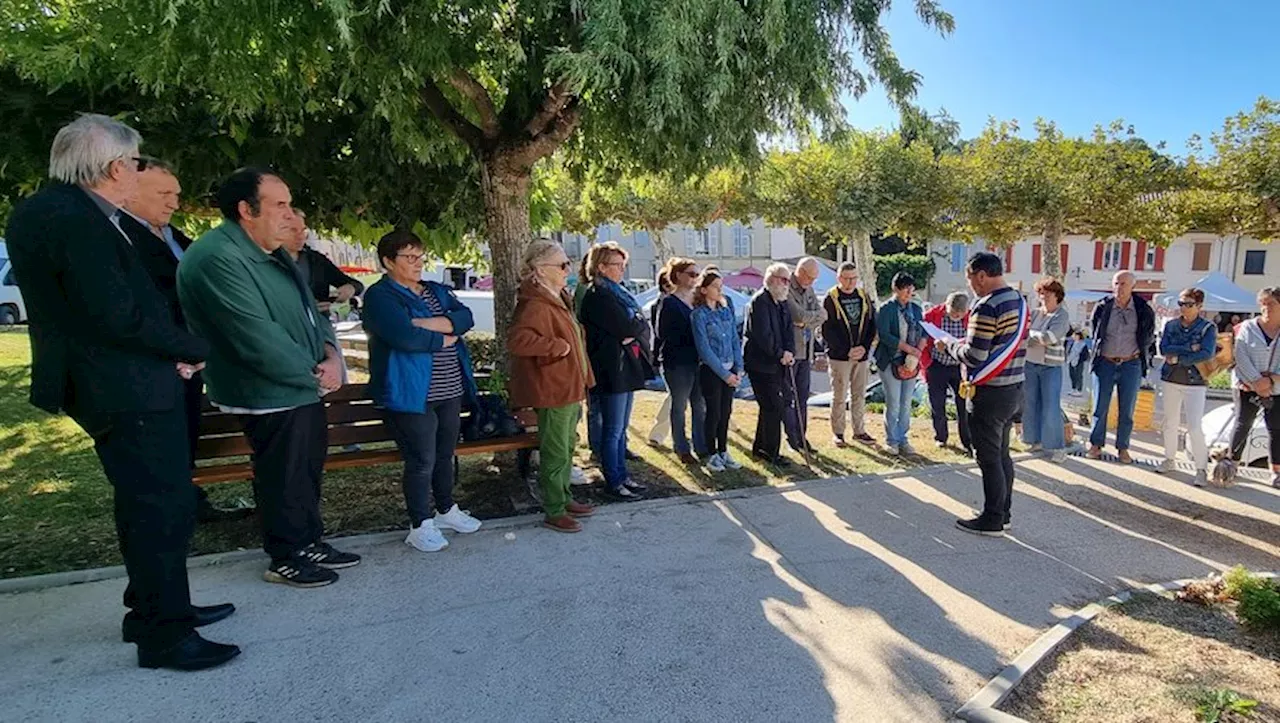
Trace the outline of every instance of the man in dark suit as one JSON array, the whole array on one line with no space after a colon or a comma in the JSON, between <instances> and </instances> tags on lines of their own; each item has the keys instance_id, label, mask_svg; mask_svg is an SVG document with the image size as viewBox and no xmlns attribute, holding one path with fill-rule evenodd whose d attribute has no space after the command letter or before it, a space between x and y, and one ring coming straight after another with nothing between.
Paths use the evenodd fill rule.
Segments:
<instances>
[{"instance_id":1,"label":"man in dark suit","mask_svg":"<svg viewBox=\"0 0 1280 723\"><path fill-rule=\"evenodd\" d=\"M168 303L176 324L185 330L186 324L177 296L176 277L179 262L192 241L169 222L179 206L181 187L171 167L158 159L146 158L147 166L138 176L137 190L127 202L120 218L120 226L134 246L141 262ZM184 406L187 423L188 446L193 468L204 401L204 381L199 372L184 381ZM196 486L196 519L200 522L210 522L243 517L253 511L219 509L212 504L203 488Z\"/></svg>"},{"instance_id":2,"label":"man in dark suit","mask_svg":"<svg viewBox=\"0 0 1280 723\"><path fill-rule=\"evenodd\" d=\"M93 438L96 453L114 490L114 510L120 547L129 578L123 601L130 610L122 625L126 641L136 642L140 667L194 670L223 664L240 653L238 647L205 641L193 628L224 618L235 610L230 604L198 608L191 604L185 557L194 523L195 497L191 489L182 382L198 370L210 349L206 342L174 324L171 309L143 267L136 250L119 227L120 207L134 192L143 162L138 155L139 136L135 130L104 115L83 115L59 131L51 147L50 176L58 182L17 206L7 229L8 251L29 312L33 362L30 398L33 405L52 413L66 412Z\"/></svg>"},{"instance_id":3,"label":"man in dark suit","mask_svg":"<svg viewBox=\"0 0 1280 723\"><path fill-rule=\"evenodd\" d=\"M787 264L772 264L766 271L763 288L753 296L748 306L745 330L744 365L760 408L752 453L754 457L783 468L790 466L790 460L780 455L781 429L788 406L794 399L790 378L795 361L793 325L787 303L791 274Z\"/></svg>"}]
</instances>

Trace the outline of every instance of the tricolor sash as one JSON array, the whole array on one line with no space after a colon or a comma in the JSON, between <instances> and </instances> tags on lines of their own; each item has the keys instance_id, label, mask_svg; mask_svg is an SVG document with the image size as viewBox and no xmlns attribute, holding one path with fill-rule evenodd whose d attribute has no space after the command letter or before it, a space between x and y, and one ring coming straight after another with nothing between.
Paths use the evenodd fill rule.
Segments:
<instances>
[{"instance_id":1,"label":"tricolor sash","mask_svg":"<svg viewBox=\"0 0 1280 723\"><path fill-rule=\"evenodd\" d=\"M959 392L960 396L967 400L973 398L976 388L1001 373L1015 356L1029 328L1029 314L1027 301L1020 298L1018 324L1016 332L1013 336L997 353L989 355L984 363L976 367L967 367L968 379L962 381Z\"/></svg>"}]
</instances>

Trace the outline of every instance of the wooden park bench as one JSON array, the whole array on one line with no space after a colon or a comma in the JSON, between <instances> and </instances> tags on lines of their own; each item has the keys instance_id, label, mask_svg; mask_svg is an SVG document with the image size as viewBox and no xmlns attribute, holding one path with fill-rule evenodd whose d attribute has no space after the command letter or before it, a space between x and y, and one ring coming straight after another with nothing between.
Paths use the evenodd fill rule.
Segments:
<instances>
[{"instance_id":1,"label":"wooden park bench","mask_svg":"<svg viewBox=\"0 0 1280 723\"><path fill-rule=\"evenodd\" d=\"M393 433L368 395L365 384L349 384L325 397L329 450L325 464L326 470L399 462L402 458L395 447ZM244 435L238 415L224 413L206 402L196 454L197 467L193 474L195 484L203 484L252 479L252 466L248 458L252 451ZM519 451L520 476L528 477L529 450L538 448L538 438L535 431L527 431L516 436L458 443L454 464L460 456ZM529 410L512 410L526 430L536 428L536 419ZM371 449L355 449L352 445L371 445Z\"/></svg>"}]
</instances>

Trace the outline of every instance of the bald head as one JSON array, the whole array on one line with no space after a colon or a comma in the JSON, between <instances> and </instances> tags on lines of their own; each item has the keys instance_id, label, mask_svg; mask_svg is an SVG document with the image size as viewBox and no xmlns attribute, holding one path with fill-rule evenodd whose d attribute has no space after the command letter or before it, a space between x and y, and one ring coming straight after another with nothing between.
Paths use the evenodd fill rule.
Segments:
<instances>
[{"instance_id":1,"label":"bald head","mask_svg":"<svg viewBox=\"0 0 1280 723\"><path fill-rule=\"evenodd\" d=\"M802 288L809 288L815 281L819 273L819 263L814 257L804 257L798 263L795 271L794 278L798 285Z\"/></svg>"},{"instance_id":2,"label":"bald head","mask_svg":"<svg viewBox=\"0 0 1280 723\"><path fill-rule=\"evenodd\" d=\"M1113 292L1118 303L1122 306L1127 306L1131 298L1136 281L1134 274L1129 271L1119 271L1113 277L1112 284Z\"/></svg>"}]
</instances>

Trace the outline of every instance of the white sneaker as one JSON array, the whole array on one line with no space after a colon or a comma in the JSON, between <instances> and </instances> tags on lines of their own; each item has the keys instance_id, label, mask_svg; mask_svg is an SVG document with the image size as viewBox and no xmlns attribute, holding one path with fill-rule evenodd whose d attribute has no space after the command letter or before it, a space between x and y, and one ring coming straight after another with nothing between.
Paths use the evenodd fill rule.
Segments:
<instances>
[{"instance_id":1,"label":"white sneaker","mask_svg":"<svg viewBox=\"0 0 1280 723\"><path fill-rule=\"evenodd\" d=\"M455 504L448 511L433 518L434 526L438 529L446 529L465 534L474 533L480 529L482 522L463 511Z\"/></svg>"},{"instance_id":2,"label":"white sneaker","mask_svg":"<svg viewBox=\"0 0 1280 723\"><path fill-rule=\"evenodd\" d=\"M576 466L571 467L570 480L570 484L573 486L588 486L592 484L591 480L587 476L584 470Z\"/></svg>"},{"instance_id":3,"label":"white sneaker","mask_svg":"<svg viewBox=\"0 0 1280 723\"><path fill-rule=\"evenodd\" d=\"M900 453L899 446L891 444L886 444L885 449L886 453L892 456L898 456Z\"/></svg>"},{"instance_id":4,"label":"white sneaker","mask_svg":"<svg viewBox=\"0 0 1280 723\"><path fill-rule=\"evenodd\" d=\"M449 543L435 525L432 519L427 519L418 527L411 530L404 542L423 552L438 552L448 547Z\"/></svg>"},{"instance_id":5,"label":"white sneaker","mask_svg":"<svg viewBox=\"0 0 1280 723\"><path fill-rule=\"evenodd\" d=\"M1195 478L1193 484L1196 487L1206 487L1208 478L1206 469L1201 469L1196 471Z\"/></svg>"},{"instance_id":6,"label":"white sneaker","mask_svg":"<svg viewBox=\"0 0 1280 723\"><path fill-rule=\"evenodd\" d=\"M706 468L709 472L716 473L723 472L726 470L719 454L714 454L707 458L706 464Z\"/></svg>"},{"instance_id":7,"label":"white sneaker","mask_svg":"<svg viewBox=\"0 0 1280 723\"><path fill-rule=\"evenodd\" d=\"M1162 474L1167 474L1176 471L1176 462L1172 459L1164 459L1159 464L1156 471Z\"/></svg>"},{"instance_id":8,"label":"white sneaker","mask_svg":"<svg viewBox=\"0 0 1280 723\"><path fill-rule=\"evenodd\" d=\"M729 470L737 470L742 468L742 464L732 458L730 454L727 451L719 455L721 461L724 467Z\"/></svg>"},{"instance_id":9,"label":"white sneaker","mask_svg":"<svg viewBox=\"0 0 1280 723\"><path fill-rule=\"evenodd\" d=\"M1065 462L1067 458L1067 453L1065 449L1055 449L1057 450L1052 450L1050 458L1051 462L1055 464L1061 464Z\"/></svg>"}]
</instances>

